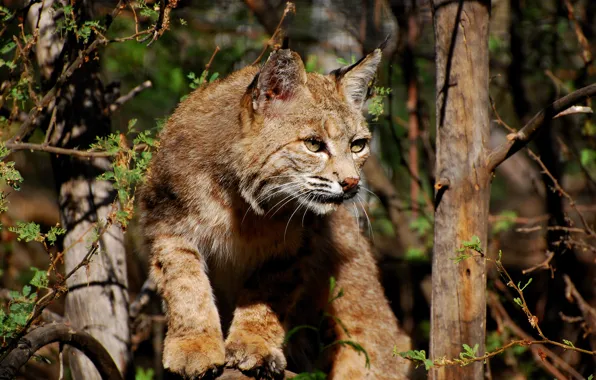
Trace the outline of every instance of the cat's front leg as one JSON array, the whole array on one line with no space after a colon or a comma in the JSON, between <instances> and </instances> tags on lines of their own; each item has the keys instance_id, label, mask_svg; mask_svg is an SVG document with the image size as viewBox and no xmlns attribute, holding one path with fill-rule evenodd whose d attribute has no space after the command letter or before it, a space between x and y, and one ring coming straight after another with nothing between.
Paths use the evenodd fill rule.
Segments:
<instances>
[{"instance_id":1,"label":"cat's front leg","mask_svg":"<svg viewBox=\"0 0 596 380\"><path fill-rule=\"evenodd\" d=\"M297 268L296 262L290 261L284 262L273 262L265 266L248 281L240 296L226 342L226 356L227 366L239 369L247 375L260 379L283 379L287 362L283 353L283 343L285 335L284 321L285 317L296 301L301 289L301 272Z\"/></svg>"},{"instance_id":2,"label":"cat's front leg","mask_svg":"<svg viewBox=\"0 0 596 380\"><path fill-rule=\"evenodd\" d=\"M212 379L221 374L225 361L225 354L222 330L210 283L206 273L203 260L198 251L182 237L171 235L158 235L151 244L152 256L152 267L151 274L167 306L168 331L164 343L163 362L164 368L185 378Z\"/></svg>"},{"instance_id":3,"label":"cat's front leg","mask_svg":"<svg viewBox=\"0 0 596 380\"><path fill-rule=\"evenodd\" d=\"M335 325L336 342L334 351L331 356L332 368L329 379L334 380L354 379L387 380L407 379L410 367L409 361L392 355L394 346L399 351L407 351L410 347L410 339L399 327L396 319L386 299L378 277L378 271L369 248L363 241L353 241L351 245L337 245L337 249L341 250L342 262L338 267L336 289L342 289L342 296L334 300L330 305L332 315L342 323ZM349 344L341 343L348 341L359 343L366 351L370 362L368 366L364 355L356 350Z\"/></svg>"}]
</instances>

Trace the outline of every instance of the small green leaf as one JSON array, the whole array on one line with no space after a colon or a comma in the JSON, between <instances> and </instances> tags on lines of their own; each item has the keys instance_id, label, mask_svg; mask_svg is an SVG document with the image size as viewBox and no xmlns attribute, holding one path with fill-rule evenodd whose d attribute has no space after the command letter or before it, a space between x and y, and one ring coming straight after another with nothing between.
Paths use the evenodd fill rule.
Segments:
<instances>
[{"instance_id":1,"label":"small green leaf","mask_svg":"<svg viewBox=\"0 0 596 380\"><path fill-rule=\"evenodd\" d=\"M337 63L341 65L346 66L348 65L348 62L343 58L340 57L336 59Z\"/></svg>"},{"instance_id":2,"label":"small green leaf","mask_svg":"<svg viewBox=\"0 0 596 380\"><path fill-rule=\"evenodd\" d=\"M34 276L30 282L30 284L39 288L48 288L49 282L48 276L46 271L37 269L38 268L33 267L29 268L34 272Z\"/></svg>"},{"instance_id":3,"label":"small green leaf","mask_svg":"<svg viewBox=\"0 0 596 380\"><path fill-rule=\"evenodd\" d=\"M573 343L570 341L566 339L562 339L562 340L566 345L571 347L575 347Z\"/></svg>"},{"instance_id":4,"label":"small green leaf","mask_svg":"<svg viewBox=\"0 0 596 380\"><path fill-rule=\"evenodd\" d=\"M50 245L54 245L57 240L57 237L66 233L66 230L58 226L52 226L46 235L46 238Z\"/></svg>"},{"instance_id":5,"label":"small green leaf","mask_svg":"<svg viewBox=\"0 0 596 380\"><path fill-rule=\"evenodd\" d=\"M319 331L316 327L309 325L299 325L289 330L285 335L283 345L286 345L289 341L293 335L302 330L310 330L314 331L318 333Z\"/></svg>"},{"instance_id":6,"label":"small green leaf","mask_svg":"<svg viewBox=\"0 0 596 380\"><path fill-rule=\"evenodd\" d=\"M518 288L520 288L520 291L526 290L524 289L527 288L528 285L532 282L532 278L530 278L526 284L522 287L520 287L520 283L518 283Z\"/></svg>"},{"instance_id":7,"label":"small green leaf","mask_svg":"<svg viewBox=\"0 0 596 380\"><path fill-rule=\"evenodd\" d=\"M40 231L40 226L33 222L17 222L16 227L9 227L9 231L13 232L17 234L17 240L19 241L23 240L27 242L36 241L44 241Z\"/></svg>"}]
</instances>

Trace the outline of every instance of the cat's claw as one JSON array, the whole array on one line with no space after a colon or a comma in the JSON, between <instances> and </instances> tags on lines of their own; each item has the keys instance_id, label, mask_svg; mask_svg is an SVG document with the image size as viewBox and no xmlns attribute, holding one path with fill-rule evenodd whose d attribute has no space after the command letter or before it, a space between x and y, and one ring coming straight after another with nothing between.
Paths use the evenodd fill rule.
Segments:
<instances>
[{"instance_id":1,"label":"cat's claw","mask_svg":"<svg viewBox=\"0 0 596 380\"><path fill-rule=\"evenodd\" d=\"M240 370L245 375L256 379L273 380L283 380L286 361L281 349L276 347L268 347L266 343L261 337L256 336L253 336L242 339L228 339L226 346L226 366Z\"/></svg>"},{"instance_id":2,"label":"cat's claw","mask_svg":"<svg viewBox=\"0 0 596 380\"><path fill-rule=\"evenodd\" d=\"M164 348L164 368L171 373L180 376L185 379L200 380L213 380L220 376L223 372L225 363L223 341L216 338L211 338L203 336L195 339L166 337Z\"/></svg>"}]
</instances>

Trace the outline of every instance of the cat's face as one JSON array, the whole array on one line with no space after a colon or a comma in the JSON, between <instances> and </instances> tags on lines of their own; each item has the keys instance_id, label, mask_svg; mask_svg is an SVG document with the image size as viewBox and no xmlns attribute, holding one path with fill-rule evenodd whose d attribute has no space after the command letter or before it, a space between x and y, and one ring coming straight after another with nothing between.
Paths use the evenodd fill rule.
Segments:
<instances>
[{"instance_id":1,"label":"cat's face","mask_svg":"<svg viewBox=\"0 0 596 380\"><path fill-rule=\"evenodd\" d=\"M382 54L377 50L357 64L326 76L305 73L300 58L294 53L281 50L273 54L253 84L250 107L252 111L250 123L245 123L247 162L252 173L243 187L243 195L257 213L275 213L285 207L296 212L307 210L324 215L334 210L342 203L359 196L361 168L368 156L371 134L360 110Z\"/></svg>"}]
</instances>

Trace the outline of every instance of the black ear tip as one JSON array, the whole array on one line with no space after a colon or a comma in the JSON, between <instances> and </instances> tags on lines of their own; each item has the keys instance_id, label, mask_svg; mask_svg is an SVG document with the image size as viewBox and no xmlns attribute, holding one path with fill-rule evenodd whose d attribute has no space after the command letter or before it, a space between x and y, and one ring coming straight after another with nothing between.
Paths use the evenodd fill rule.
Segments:
<instances>
[{"instance_id":1,"label":"black ear tip","mask_svg":"<svg viewBox=\"0 0 596 380\"><path fill-rule=\"evenodd\" d=\"M289 37L285 36L287 37L284 37L282 44L281 49L289 49Z\"/></svg>"},{"instance_id":2,"label":"black ear tip","mask_svg":"<svg viewBox=\"0 0 596 380\"><path fill-rule=\"evenodd\" d=\"M391 34L388 34L383 42L379 45L378 49L382 50L381 51L385 49L385 48L388 44L389 41L391 37Z\"/></svg>"}]
</instances>

